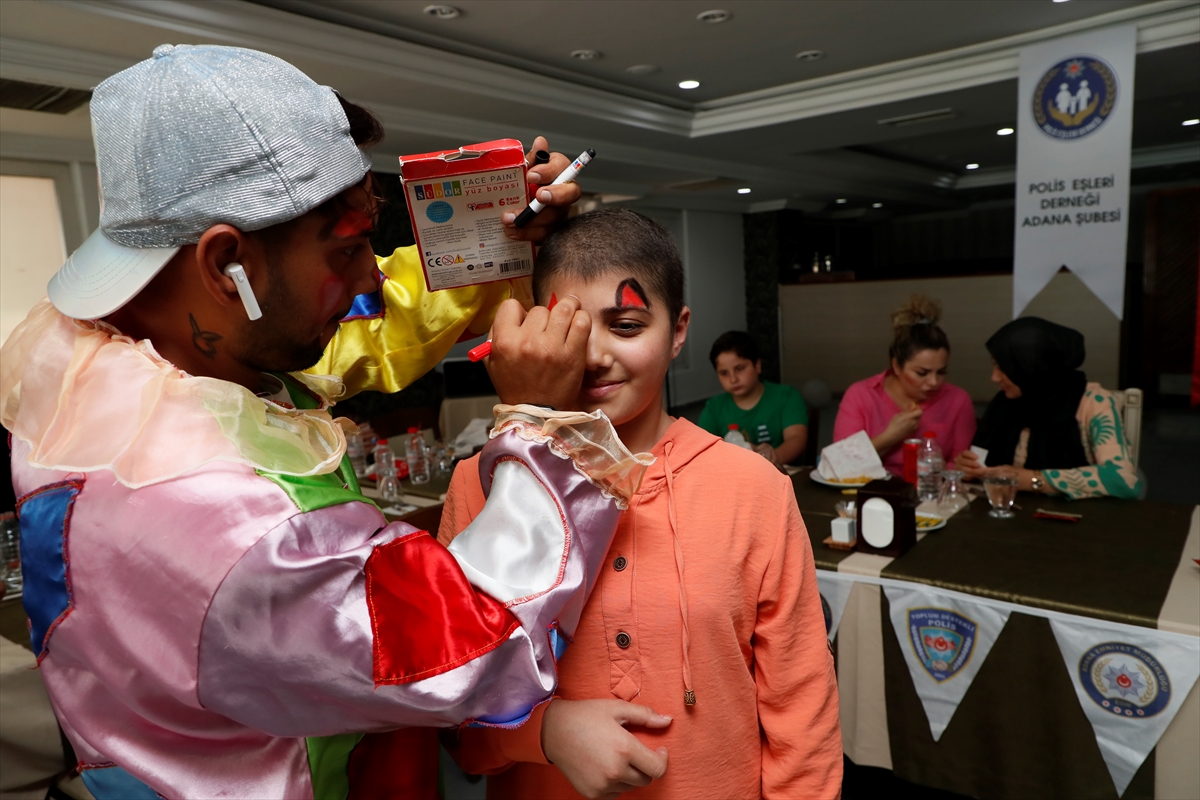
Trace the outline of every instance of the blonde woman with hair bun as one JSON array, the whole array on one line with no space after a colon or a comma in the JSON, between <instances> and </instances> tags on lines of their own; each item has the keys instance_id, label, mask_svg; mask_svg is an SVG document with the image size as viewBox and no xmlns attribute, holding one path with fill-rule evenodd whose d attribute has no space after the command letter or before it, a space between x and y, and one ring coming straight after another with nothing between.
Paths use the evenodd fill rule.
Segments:
<instances>
[{"instance_id":1,"label":"blonde woman with hair bun","mask_svg":"<svg viewBox=\"0 0 1200 800\"><path fill-rule=\"evenodd\" d=\"M915 294L892 314L893 338L889 351L889 365L883 372L855 383L848 388L840 404L834 431L834 441L845 439L860 431L866 431L886 468L896 475L903 475L902 441L909 438L920 438L928 431L934 432L948 465L961 450L969 448L976 429L974 406L965 390L946 382L950 352L948 337L938 324L941 314L940 304L926 296Z\"/></svg>"}]
</instances>

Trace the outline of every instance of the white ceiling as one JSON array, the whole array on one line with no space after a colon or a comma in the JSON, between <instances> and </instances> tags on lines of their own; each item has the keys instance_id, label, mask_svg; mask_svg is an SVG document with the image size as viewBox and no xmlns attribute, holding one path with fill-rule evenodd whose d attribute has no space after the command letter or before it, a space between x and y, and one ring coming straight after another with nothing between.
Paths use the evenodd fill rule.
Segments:
<instances>
[{"instance_id":1,"label":"white ceiling","mask_svg":"<svg viewBox=\"0 0 1200 800\"><path fill-rule=\"evenodd\" d=\"M1120 0L937 0L810 0L803 2L596 0L571 2L459 0L460 18L440 21L423 14L424 2L393 1L231 0L2 0L0 9L0 76L84 89L146 56L159 43L217 43L253 47L277 54L381 115L389 134L376 156L378 167L395 170L395 156L506 136L523 139L545 132L554 147L571 153L592 146L600 155L583 180L587 190L644 198L647 203L740 211L788 206L817 212L839 197L911 210L960 207L968 194L947 187L1004 182L1013 162L1011 139L998 143L994 130L1015 120L1017 51L1023 44L1098 26L1135 23L1140 31L1134 144L1160 165L1200 160L1200 128L1179 128L1181 119L1200 115L1200 3L1190 0L1137 3ZM0 116L0 156L88 158L86 108L65 117L4 109ZM880 119L952 107L950 119L898 128L877 124ZM711 8L727 9L733 17L717 26L698 21L695 14ZM602 58L585 62L569 58L571 49L599 49ZM630 76L626 66L653 63L661 70L647 77ZM821 61L799 62L794 53L813 47L827 52ZM703 82L693 93L674 87L684 77ZM966 159L984 164L983 171L962 177ZM735 194L740 185L754 189L748 197Z\"/></svg>"},{"instance_id":2,"label":"white ceiling","mask_svg":"<svg viewBox=\"0 0 1200 800\"><path fill-rule=\"evenodd\" d=\"M1139 5L1132 0L1096 0L1060 3L1038 0L812 0L790 2L777 0L703 0L567 2L560 0L454 0L462 14L448 21L425 15L426 0L252 0L265 5L444 50L688 108L714 100L959 48L1080 20ZM713 25L697 20L697 14L716 7L731 13L728 21ZM626 73L628 66L648 64L660 67L659 73L639 77ZM797 52L820 48L826 56L818 61L796 61ZM569 53L582 49L598 50L602 57L589 61L574 60ZM677 82L686 79L700 80L699 90L679 90Z\"/></svg>"}]
</instances>

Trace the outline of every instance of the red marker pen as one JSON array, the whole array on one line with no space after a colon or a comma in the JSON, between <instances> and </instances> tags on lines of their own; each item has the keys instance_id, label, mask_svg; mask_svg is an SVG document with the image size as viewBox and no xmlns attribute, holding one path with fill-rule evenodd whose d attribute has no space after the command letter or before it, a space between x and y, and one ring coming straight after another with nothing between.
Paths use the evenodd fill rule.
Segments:
<instances>
[{"instance_id":1,"label":"red marker pen","mask_svg":"<svg viewBox=\"0 0 1200 800\"><path fill-rule=\"evenodd\" d=\"M490 356L492 347L490 339L484 343L468 351L468 357L471 362L478 362ZM551 310L555 307L557 300L556 296L553 292L547 306L547 310Z\"/></svg>"}]
</instances>

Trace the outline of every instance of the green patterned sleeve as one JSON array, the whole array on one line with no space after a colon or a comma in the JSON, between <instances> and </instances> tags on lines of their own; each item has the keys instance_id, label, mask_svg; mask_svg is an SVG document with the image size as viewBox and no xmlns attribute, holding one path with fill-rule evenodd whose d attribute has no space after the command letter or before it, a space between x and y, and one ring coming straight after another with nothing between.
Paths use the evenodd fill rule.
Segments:
<instances>
[{"instance_id":1,"label":"green patterned sleeve","mask_svg":"<svg viewBox=\"0 0 1200 800\"><path fill-rule=\"evenodd\" d=\"M1057 491L1071 499L1105 496L1133 499L1139 498L1142 489L1135 464L1131 461L1115 397L1109 392L1090 388L1081 405L1081 424L1085 427L1089 444L1089 451L1094 454L1094 464L1071 469L1049 469L1043 471L1043 476Z\"/></svg>"}]
</instances>

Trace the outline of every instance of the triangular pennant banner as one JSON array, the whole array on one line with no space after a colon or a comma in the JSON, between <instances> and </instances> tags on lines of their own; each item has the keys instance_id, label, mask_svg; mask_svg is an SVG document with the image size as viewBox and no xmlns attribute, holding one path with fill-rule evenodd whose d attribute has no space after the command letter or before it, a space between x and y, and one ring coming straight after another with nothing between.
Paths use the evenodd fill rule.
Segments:
<instances>
[{"instance_id":1,"label":"triangular pennant banner","mask_svg":"<svg viewBox=\"0 0 1200 800\"><path fill-rule=\"evenodd\" d=\"M1122 795L1136 772L1171 722L1200 674L1200 639L1161 632L1152 629L1132 630L1124 626L1119 631L1101 621L1073 620L1069 622L1051 618L1050 624L1084 712L1091 723L1100 749L1118 793Z\"/></svg>"},{"instance_id":2,"label":"triangular pennant banner","mask_svg":"<svg viewBox=\"0 0 1200 800\"><path fill-rule=\"evenodd\" d=\"M885 585L884 589L890 605L891 620L917 693L923 704L934 740L939 740L1007 621L1010 612L971 600L959 594L948 594L926 587L900 587Z\"/></svg>"},{"instance_id":3,"label":"triangular pennant banner","mask_svg":"<svg viewBox=\"0 0 1200 800\"><path fill-rule=\"evenodd\" d=\"M854 580L848 577L844 577L836 573L819 570L817 574L819 592L823 600L823 604L828 610L830 622L827 627L828 639L832 642L838 630L850 593L854 586Z\"/></svg>"}]
</instances>

